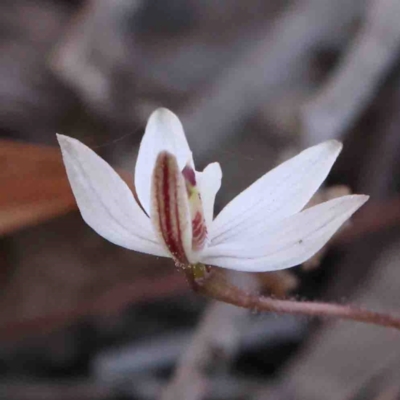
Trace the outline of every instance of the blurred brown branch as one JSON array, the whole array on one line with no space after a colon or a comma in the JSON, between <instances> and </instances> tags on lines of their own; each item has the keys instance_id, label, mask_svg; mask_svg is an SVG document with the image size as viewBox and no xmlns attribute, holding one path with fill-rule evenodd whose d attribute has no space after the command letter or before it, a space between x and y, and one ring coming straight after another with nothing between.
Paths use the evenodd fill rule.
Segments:
<instances>
[{"instance_id":1,"label":"blurred brown branch","mask_svg":"<svg viewBox=\"0 0 400 400\"><path fill-rule=\"evenodd\" d=\"M0 173L0 187L2 188L0 198L0 235L8 234L21 228L42 222L54 217L69 212L77 207L67 180L59 151L51 147L17 142L9 140L0 140L0 163L2 167Z\"/></svg>"}]
</instances>

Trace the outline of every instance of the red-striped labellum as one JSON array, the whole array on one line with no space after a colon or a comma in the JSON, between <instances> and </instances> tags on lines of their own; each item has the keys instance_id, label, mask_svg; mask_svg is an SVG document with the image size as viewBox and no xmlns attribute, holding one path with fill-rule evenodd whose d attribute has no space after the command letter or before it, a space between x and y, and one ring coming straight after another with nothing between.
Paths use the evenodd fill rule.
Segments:
<instances>
[{"instance_id":1,"label":"red-striped labellum","mask_svg":"<svg viewBox=\"0 0 400 400\"><path fill-rule=\"evenodd\" d=\"M165 150L158 155L152 177L152 203L151 218L161 240L165 245L173 258L180 266L186 266L197 262L196 253L204 247L206 240L207 230L204 218L201 198L196 183L194 170L188 164L181 173L175 156Z\"/></svg>"}]
</instances>

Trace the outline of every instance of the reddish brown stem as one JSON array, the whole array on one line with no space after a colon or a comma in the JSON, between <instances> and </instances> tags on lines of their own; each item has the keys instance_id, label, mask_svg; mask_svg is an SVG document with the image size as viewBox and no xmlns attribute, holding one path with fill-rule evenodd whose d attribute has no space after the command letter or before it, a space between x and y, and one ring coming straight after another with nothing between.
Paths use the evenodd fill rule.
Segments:
<instances>
[{"instance_id":1,"label":"reddish brown stem","mask_svg":"<svg viewBox=\"0 0 400 400\"><path fill-rule=\"evenodd\" d=\"M400 331L400 316L383 313L375 312L369 310L348 305L344 305L316 302L311 302L275 299L256 295L248 293L232 285L225 280L220 273L214 271L211 275L202 281L197 281L196 290L205 295L221 301L251 310L312 316L317 317L334 317L399 329Z\"/></svg>"}]
</instances>

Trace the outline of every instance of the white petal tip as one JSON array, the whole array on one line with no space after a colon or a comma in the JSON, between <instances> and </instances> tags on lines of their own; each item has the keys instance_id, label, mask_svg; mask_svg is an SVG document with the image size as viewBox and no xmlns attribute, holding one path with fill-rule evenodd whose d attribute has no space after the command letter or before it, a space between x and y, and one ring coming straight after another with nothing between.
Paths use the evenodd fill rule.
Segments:
<instances>
[{"instance_id":1,"label":"white petal tip","mask_svg":"<svg viewBox=\"0 0 400 400\"><path fill-rule=\"evenodd\" d=\"M79 141L78 140L65 135L60 134L56 133L56 136L59 144L61 148L65 148L67 146L75 143Z\"/></svg>"},{"instance_id":2,"label":"white petal tip","mask_svg":"<svg viewBox=\"0 0 400 400\"><path fill-rule=\"evenodd\" d=\"M153 111L149 118L149 120L156 120L160 122L164 122L170 120L170 119L174 119L174 120L178 118L173 112L166 108L162 107L160 107Z\"/></svg>"},{"instance_id":3,"label":"white petal tip","mask_svg":"<svg viewBox=\"0 0 400 400\"><path fill-rule=\"evenodd\" d=\"M146 132L155 130L157 131L164 132L164 134L169 131L175 135L173 136L180 135L184 136L183 129L182 125L177 115L168 109L164 108L158 108L150 115L146 129Z\"/></svg>"},{"instance_id":4,"label":"white petal tip","mask_svg":"<svg viewBox=\"0 0 400 400\"><path fill-rule=\"evenodd\" d=\"M348 195L343 197L344 200L347 204L349 210L352 210L351 214L355 212L368 201L369 197L368 195L360 195L354 194L356 195Z\"/></svg>"},{"instance_id":5,"label":"white petal tip","mask_svg":"<svg viewBox=\"0 0 400 400\"><path fill-rule=\"evenodd\" d=\"M368 195L353 195L350 197L352 197L357 200L357 201L359 204L359 206L363 205L365 203L369 200L370 196Z\"/></svg>"},{"instance_id":6,"label":"white petal tip","mask_svg":"<svg viewBox=\"0 0 400 400\"><path fill-rule=\"evenodd\" d=\"M67 136L57 133L56 132L56 137L58 141L58 142L62 142L68 138Z\"/></svg>"},{"instance_id":7,"label":"white petal tip","mask_svg":"<svg viewBox=\"0 0 400 400\"><path fill-rule=\"evenodd\" d=\"M328 148L333 152L341 153L339 152L343 149L343 144L340 142L334 139L333 139L325 142L324 143L327 147Z\"/></svg>"},{"instance_id":8,"label":"white petal tip","mask_svg":"<svg viewBox=\"0 0 400 400\"><path fill-rule=\"evenodd\" d=\"M215 175L215 179L222 179L222 170L220 164L217 162L213 162L206 167L208 168L212 168L212 170Z\"/></svg>"}]
</instances>

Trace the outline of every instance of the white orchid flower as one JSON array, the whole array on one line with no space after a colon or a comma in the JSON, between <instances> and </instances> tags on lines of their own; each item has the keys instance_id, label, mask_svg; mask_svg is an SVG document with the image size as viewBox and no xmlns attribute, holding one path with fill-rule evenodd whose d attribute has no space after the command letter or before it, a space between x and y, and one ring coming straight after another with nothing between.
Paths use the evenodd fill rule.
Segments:
<instances>
[{"instance_id":1,"label":"white orchid flower","mask_svg":"<svg viewBox=\"0 0 400 400\"><path fill-rule=\"evenodd\" d=\"M257 272L285 269L302 263L315 254L350 216L369 198L364 195L350 195L337 198L304 210L305 206L327 176L343 145L336 141L328 141L307 149L264 175L230 202L213 220L214 201L221 184L222 173L219 163L211 163L201 173L195 170L192 155L181 124L177 116L167 109L158 109L150 117L140 147L135 170L135 185L139 204L126 184L106 162L78 140L58 134L64 162L70 183L83 219L100 235L115 244L133 250L158 256L171 257L177 265L186 266L201 263L235 270Z\"/></svg>"}]
</instances>

